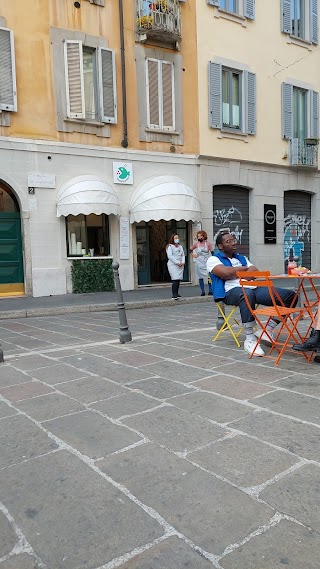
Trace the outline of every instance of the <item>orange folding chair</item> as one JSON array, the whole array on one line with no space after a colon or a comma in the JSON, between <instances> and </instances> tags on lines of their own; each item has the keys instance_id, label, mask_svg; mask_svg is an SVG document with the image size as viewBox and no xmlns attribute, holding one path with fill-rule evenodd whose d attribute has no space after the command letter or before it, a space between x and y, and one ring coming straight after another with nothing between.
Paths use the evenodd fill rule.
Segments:
<instances>
[{"instance_id":1,"label":"orange folding chair","mask_svg":"<svg viewBox=\"0 0 320 569\"><path fill-rule=\"evenodd\" d=\"M249 271L243 272L239 271L237 275L239 279L248 308L260 327L261 331L254 350L250 355L250 358L254 356L255 351L260 342L263 335L265 334L269 337L271 344L270 355L275 349L278 353L278 357L276 358L275 365L279 364L280 360L288 346L290 341L295 344L299 343L303 343L304 339L297 328L297 326L305 311L304 308L292 307L285 307L281 298L274 287L270 277L270 271ZM252 308L248 299L246 287L267 287L272 302L272 306ZM280 322L276 337L273 339L267 331L267 327L271 319L275 318ZM304 355L308 362L311 360L313 353L299 352ZM280 335L284 332L288 333L285 341L280 341ZM266 317L266 321L262 322L262 317Z\"/></svg>"}]
</instances>

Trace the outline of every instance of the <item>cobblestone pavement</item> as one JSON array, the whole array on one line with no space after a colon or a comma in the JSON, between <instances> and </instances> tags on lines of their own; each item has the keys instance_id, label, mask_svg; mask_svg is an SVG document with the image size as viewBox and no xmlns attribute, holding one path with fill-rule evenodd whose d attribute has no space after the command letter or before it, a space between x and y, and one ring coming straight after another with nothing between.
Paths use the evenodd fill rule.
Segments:
<instances>
[{"instance_id":1,"label":"cobblestone pavement","mask_svg":"<svg viewBox=\"0 0 320 569\"><path fill-rule=\"evenodd\" d=\"M0 368L0 569L185 569L282 569L319 569L320 531L320 367L315 363L308 364L300 354L288 352L277 369L270 357L249 359L227 334L213 344L212 340L216 315L208 304L130 310L128 318L134 342L120 346L118 339L118 317L116 313L90 313L0 321L0 340L6 359Z\"/></svg>"}]
</instances>

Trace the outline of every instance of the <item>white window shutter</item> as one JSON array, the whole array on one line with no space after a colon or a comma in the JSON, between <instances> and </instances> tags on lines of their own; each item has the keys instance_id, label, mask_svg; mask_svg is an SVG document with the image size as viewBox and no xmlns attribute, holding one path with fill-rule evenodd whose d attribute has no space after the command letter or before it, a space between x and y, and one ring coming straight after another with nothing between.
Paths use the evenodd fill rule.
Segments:
<instances>
[{"instance_id":1,"label":"white window shutter","mask_svg":"<svg viewBox=\"0 0 320 569\"><path fill-rule=\"evenodd\" d=\"M292 32L292 28L291 7L291 0L281 0L281 10L282 14L281 25L281 29L283 32L291 34Z\"/></svg>"},{"instance_id":2,"label":"white window shutter","mask_svg":"<svg viewBox=\"0 0 320 569\"><path fill-rule=\"evenodd\" d=\"M220 64L209 62L209 126L212 128L222 128L222 68Z\"/></svg>"},{"instance_id":3,"label":"white window shutter","mask_svg":"<svg viewBox=\"0 0 320 569\"><path fill-rule=\"evenodd\" d=\"M115 54L113 50L104 48L98 48L98 59L99 81L100 114L100 118L102 122L111 123L115 124L117 120L116 93L116 83L115 60Z\"/></svg>"},{"instance_id":4,"label":"white window shutter","mask_svg":"<svg viewBox=\"0 0 320 569\"><path fill-rule=\"evenodd\" d=\"M319 93L314 91L310 91L311 97L311 125L310 134L311 138L319 138Z\"/></svg>"},{"instance_id":5,"label":"white window shutter","mask_svg":"<svg viewBox=\"0 0 320 569\"><path fill-rule=\"evenodd\" d=\"M256 74L249 72L245 72L246 99L246 133L252 135L256 134Z\"/></svg>"},{"instance_id":6,"label":"white window shutter","mask_svg":"<svg viewBox=\"0 0 320 569\"><path fill-rule=\"evenodd\" d=\"M282 135L284 139L292 140L293 136L293 86L290 84L282 83Z\"/></svg>"},{"instance_id":7,"label":"white window shutter","mask_svg":"<svg viewBox=\"0 0 320 569\"><path fill-rule=\"evenodd\" d=\"M318 44L318 0L310 0L310 39L313 44Z\"/></svg>"},{"instance_id":8,"label":"white window shutter","mask_svg":"<svg viewBox=\"0 0 320 569\"><path fill-rule=\"evenodd\" d=\"M244 15L246 18L254 20L255 18L255 0L244 0Z\"/></svg>"},{"instance_id":9,"label":"white window shutter","mask_svg":"<svg viewBox=\"0 0 320 569\"><path fill-rule=\"evenodd\" d=\"M74 40L65 41L65 68L66 86L67 108L67 116L70 118L74 118L85 119L85 108L84 89L83 70L82 43L83 42Z\"/></svg>"},{"instance_id":10,"label":"white window shutter","mask_svg":"<svg viewBox=\"0 0 320 569\"><path fill-rule=\"evenodd\" d=\"M5 28L0 28L0 110L7 111L17 111L17 98L16 81L15 62L14 45L13 32Z\"/></svg>"},{"instance_id":11,"label":"white window shutter","mask_svg":"<svg viewBox=\"0 0 320 569\"><path fill-rule=\"evenodd\" d=\"M152 128L160 128L160 108L159 85L159 69L158 60L152 59L146 59L147 69L146 73L147 83L147 106L148 122L148 126Z\"/></svg>"},{"instance_id":12,"label":"white window shutter","mask_svg":"<svg viewBox=\"0 0 320 569\"><path fill-rule=\"evenodd\" d=\"M162 125L164 130L174 130L175 126L175 109L174 76L174 67L172 63L168 62L162 61L161 66L162 71L161 75L162 85Z\"/></svg>"}]
</instances>

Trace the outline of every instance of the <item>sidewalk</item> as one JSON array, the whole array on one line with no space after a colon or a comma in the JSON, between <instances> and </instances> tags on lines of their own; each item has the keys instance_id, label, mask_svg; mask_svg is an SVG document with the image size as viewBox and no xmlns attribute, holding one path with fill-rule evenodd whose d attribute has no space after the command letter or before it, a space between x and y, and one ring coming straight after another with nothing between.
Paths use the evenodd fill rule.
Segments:
<instances>
[{"instance_id":1,"label":"sidewalk","mask_svg":"<svg viewBox=\"0 0 320 569\"><path fill-rule=\"evenodd\" d=\"M22 297L0 298L0 319L15 318L22 318L34 316L43 316L72 313L107 311L113 311L117 309L117 302L116 291L112 292L93 293L83 294L71 294L43 297ZM180 285L180 292L183 298L176 301L171 298L171 285L163 287L151 287L141 288L137 290L123 292L125 304L127 309L133 309L166 305L187 304L192 303L212 301L212 296L200 297L200 286Z\"/></svg>"}]
</instances>

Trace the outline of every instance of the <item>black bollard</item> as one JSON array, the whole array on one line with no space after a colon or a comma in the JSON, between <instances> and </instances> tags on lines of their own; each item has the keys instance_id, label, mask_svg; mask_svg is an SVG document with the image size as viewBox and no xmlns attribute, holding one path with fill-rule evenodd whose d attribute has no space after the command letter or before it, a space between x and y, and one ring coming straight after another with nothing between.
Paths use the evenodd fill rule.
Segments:
<instances>
[{"instance_id":1,"label":"black bollard","mask_svg":"<svg viewBox=\"0 0 320 569\"><path fill-rule=\"evenodd\" d=\"M0 363L3 363L4 362L4 358L3 351L0 346ZM1 347L1 343L0 345Z\"/></svg>"},{"instance_id":2,"label":"black bollard","mask_svg":"<svg viewBox=\"0 0 320 569\"><path fill-rule=\"evenodd\" d=\"M119 264L116 260L112 263L112 267L114 274L115 284L117 296L117 302L119 315L120 327L120 332L119 337L120 343L126 343L132 341L132 337L128 327L127 319L126 315L125 308L119 275L118 268L119 270Z\"/></svg>"}]
</instances>

